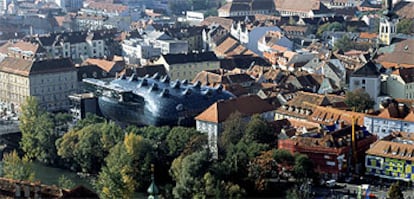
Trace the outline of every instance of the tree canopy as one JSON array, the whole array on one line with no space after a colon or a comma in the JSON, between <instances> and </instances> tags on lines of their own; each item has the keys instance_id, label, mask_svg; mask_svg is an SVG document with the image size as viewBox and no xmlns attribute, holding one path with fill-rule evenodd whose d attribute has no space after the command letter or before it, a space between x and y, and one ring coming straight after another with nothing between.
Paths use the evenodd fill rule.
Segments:
<instances>
[{"instance_id":1,"label":"tree canopy","mask_svg":"<svg viewBox=\"0 0 414 199\"><path fill-rule=\"evenodd\" d=\"M375 103L371 98L368 93L361 89L358 89L354 91L347 92L345 97L345 101L344 101L348 107L355 109L355 111L360 112L373 108L373 107L375 104Z\"/></svg>"},{"instance_id":2,"label":"tree canopy","mask_svg":"<svg viewBox=\"0 0 414 199\"><path fill-rule=\"evenodd\" d=\"M51 115L41 109L36 98L34 97L27 97L25 103L21 107L20 125L19 127L22 133L22 138L20 142L20 146L24 153L27 158L32 159L36 159L41 162L48 164L52 164L56 162L58 157L56 151L55 142L59 136L59 132L55 128L55 124L53 119ZM56 122L60 123L59 118L56 118Z\"/></svg>"},{"instance_id":3,"label":"tree canopy","mask_svg":"<svg viewBox=\"0 0 414 199\"><path fill-rule=\"evenodd\" d=\"M334 23L328 23L322 24L322 25L318 27L316 35L317 34L318 36L322 36L323 32L328 31L344 31L344 27L341 23L337 22L332 22Z\"/></svg>"},{"instance_id":4,"label":"tree canopy","mask_svg":"<svg viewBox=\"0 0 414 199\"><path fill-rule=\"evenodd\" d=\"M35 177L35 174L33 170L30 165L30 160L26 157L20 158L16 151L11 151L13 152L4 155L3 160L2 173L4 177L13 179L18 180L26 180L33 181Z\"/></svg>"},{"instance_id":5,"label":"tree canopy","mask_svg":"<svg viewBox=\"0 0 414 199\"><path fill-rule=\"evenodd\" d=\"M411 34L413 34L414 32L414 21L411 19L402 19L398 22L397 27L397 29L398 33Z\"/></svg>"},{"instance_id":6,"label":"tree canopy","mask_svg":"<svg viewBox=\"0 0 414 199\"><path fill-rule=\"evenodd\" d=\"M131 198L136 190L143 190L149 183L151 155L151 146L142 136L131 133L128 133L122 142L120 142L111 149L109 154L105 160L105 164L98 176L98 178L95 183L95 187L99 192L101 198Z\"/></svg>"},{"instance_id":7,"label":"tree canopy","mask_svg":"<svg viewBox=\"0 0 414 199\"><path fill-rule=\"evenodd\" d=\"M58 155L62 157L67 163L73 164L69 166L75 170L79 167L84 172L97 173L100 169L104 162L104 158L108 155L110 149L121 140L122 140L124 135L122 129L113 122L105 122L103 123L91 124L79 130L72 130L66 134L56 142L58 149Z\"/></svg>"}]
</instances>

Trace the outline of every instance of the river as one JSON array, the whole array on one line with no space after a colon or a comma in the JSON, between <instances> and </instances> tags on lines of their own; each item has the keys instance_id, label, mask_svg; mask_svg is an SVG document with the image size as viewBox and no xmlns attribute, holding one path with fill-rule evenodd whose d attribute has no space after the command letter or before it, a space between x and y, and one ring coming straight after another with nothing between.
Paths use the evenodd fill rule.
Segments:
<instances>
[{"instance_id":1,"label":"river","mask_svg":"<svg viewBox=\"0 0 414 199\"><path fill-rule=\"evenodd\" d=\"M59 178L64 175L67 179L69 179L74 183L75 187L78 185L82 185L92 190L94 190L92 185L86 178L82 178L75 173L64 169L57 168L46 166L40 163L32 162L31 166L35 173L35 180L39 180L42 184L53 185L59 186ZM2 164L1 160L0 164Z\"/></svg>"}]
</instances>

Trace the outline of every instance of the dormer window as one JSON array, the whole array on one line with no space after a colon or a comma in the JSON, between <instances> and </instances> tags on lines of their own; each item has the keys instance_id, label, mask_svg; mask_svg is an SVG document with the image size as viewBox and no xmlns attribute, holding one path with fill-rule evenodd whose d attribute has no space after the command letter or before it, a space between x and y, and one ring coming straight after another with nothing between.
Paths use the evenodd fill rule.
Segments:
<instances>
[{"instance_id":1,"label":"dormer window","mask_svg":"<svg viewBox=\"0 0 414 199\"><path fill-rule=\"evenodd\" d=\"M392 152L392 155L397 155L399 152L399 148L397 148L397 150Z\"/></svg>"}]
</instances>

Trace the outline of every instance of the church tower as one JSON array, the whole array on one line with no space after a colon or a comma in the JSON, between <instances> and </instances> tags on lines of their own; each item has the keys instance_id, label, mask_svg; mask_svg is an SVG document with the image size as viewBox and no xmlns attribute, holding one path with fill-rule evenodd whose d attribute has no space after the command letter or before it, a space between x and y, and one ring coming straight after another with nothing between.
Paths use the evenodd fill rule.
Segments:
<instances>
[{"instance_id":1,"label":"church tower","mask_svg":"<svg viewBox=\"0 0 414 199\"><path fill-rule=\"evenodd\" d=\"M386 10L380 20L379 27L379 36L378 34L379 43L385 45L390 45L397 32L397 30L398 16L393 13L392 2L392 0L386 0L385 2Z\"/></svg>"}]
</instances>

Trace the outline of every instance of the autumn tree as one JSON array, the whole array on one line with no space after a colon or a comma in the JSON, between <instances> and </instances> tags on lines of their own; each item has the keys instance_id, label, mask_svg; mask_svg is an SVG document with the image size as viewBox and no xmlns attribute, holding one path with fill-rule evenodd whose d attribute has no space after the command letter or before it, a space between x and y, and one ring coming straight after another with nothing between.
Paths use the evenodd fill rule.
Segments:
<instances>
[{"instance_id":1,"label":"autumn tree","mask_svg":"<svg viewBox=\"0 0 414 199\"><path fill-rule=\"evenodd\" d=\"M262 153L260 156L256 156L252 161L250 161L248 168L248 176L250 180L254 181L255 186L256 190L261 191L263 191L267 189L267 179L275 177L277 177L277 164L273 157L274 151L275 150L270 150Z\"/></svg>"},{"instance_id":2,"label":"autumn tree","mask_svg":"<svg viewBox=\"0 0 414 199\"><path fill-rule=\"evenodd\" d=\"M136 190L143 190L150 181L150 169L152 150L151 146L142 136L131 133L125 136L123 142L120 142L111 149L109 154L105 160L105 165L99 174L94 186L98 191L101 198L131 198Z\"/></svg>"},{"instance_id":3,"label":"autumn tree","mask_svg":"<svg viewBox=\"0 0 414 199\"><path fill-rule=\"evenodd\" d=\"M369 95L368 93L361 89L356 89L358 90L351 91L346 93L345 100L346 101L344 101L347 106L353 109L358 112L363 112L366 110L373 108L373 107L375 104L375 103Z\"/></svg>"},{"instance_id":4,"label":"autumn tree","mask_svg":"<svg viewBox=\"0 0 414 199\"><path fill-rule=\"evenodd\" d=\"M30 165L30 159L26 157L20 158L16 151L13 151L9 153L4 155L3 160L2 172L4 177L13 179L18 180L26 180L33 181L35 177L35 174L33 170Z\"/></svg>"}]
</instances>

